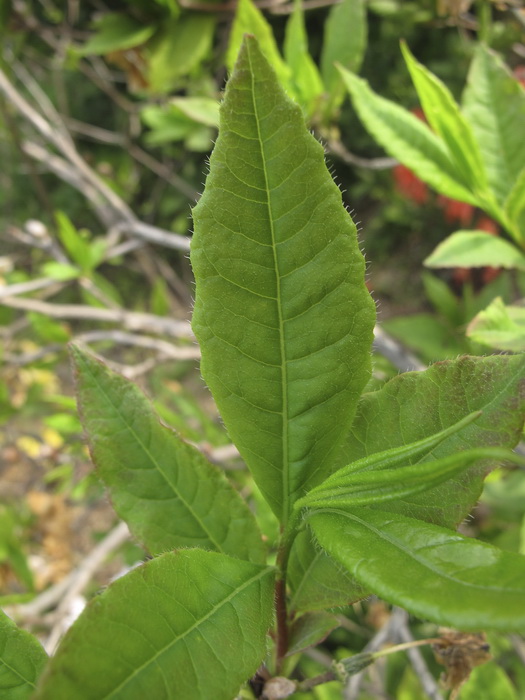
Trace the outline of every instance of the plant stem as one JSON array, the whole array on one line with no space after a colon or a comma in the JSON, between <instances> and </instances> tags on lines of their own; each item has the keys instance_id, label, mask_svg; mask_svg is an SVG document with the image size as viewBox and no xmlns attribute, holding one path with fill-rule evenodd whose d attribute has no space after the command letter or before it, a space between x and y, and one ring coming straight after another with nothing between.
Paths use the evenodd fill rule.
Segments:
<instances>
[{"instance_id":1,"label":"plant stem","mask_svg":"<svg viewBox=\"0 0 525 700\"><path fill-rule=\"evenodd\" d=\"M284 576L280 576L276 581L275 588L275 599L277 628L276 651L276 674L280 674L284 658L288 649L288 625L286 599L286 580Z\"/></svg>"},{"instance_id":2,"label":"plant stem","mask_svg":"<svg viewBox=\"0 0 525 700\"><path fill-rule=\"evenodd\" d=\"M478 33L479 40L489 44L491 35L491 19L492 21L490 2L487 0L477 0Z\"/></svg>"}]
</instances>

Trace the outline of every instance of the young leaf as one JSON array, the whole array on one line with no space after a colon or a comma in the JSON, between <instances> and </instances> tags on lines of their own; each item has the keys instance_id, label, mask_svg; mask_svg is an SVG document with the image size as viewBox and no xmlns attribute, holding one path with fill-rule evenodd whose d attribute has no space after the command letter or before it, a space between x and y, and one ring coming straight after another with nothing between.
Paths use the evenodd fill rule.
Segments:
<instances>
[{"instance_id":1,"label":"young leaf","mask_svg":"<svg viewBox=\"0 0 525 700\"><path fill-rule=\"evenodd\" d=\"M286 28L284 47L284 53L286 61L291 70L291 83L298 101L305 109L307 114L311 115L315 107L316 101L324 91L324 86L318 69L308 51L308 43L301 0L295 0L294 10L287 23Z\"/></svg>"},{"instance_id":2,"label":"young leaf","mask_svg":"<svg viewBox=\"0 0 525 700\"><path fill-rule=\"evenodd\" d=\"M39 641L31 634L18 628L16 624L0 610L0 695L3 700L28 700L35 689L37 680L47 662L48 658Z\"/></svg>"},{"instance_id":3,"label":"young leaf","mask_svg":"<svg viewBox=\"0 0 525 700\"><path fill-rule=\"evenodd\" d=\"M97 31L81 48L79 52L82 56L95 55L101 55L116 51L123 51L144 43L152 36L156 29L155 25L146 25L123 13L106 13L97 25Z\"/></svg>"},{"instance_id":4,"label":"young leaf","mask_svg":"<svg viewBox=\"0 0 525 700\"><path fill-rule=\"evenodd\" d=\"M406 44L402 41L401 48L428 122L436 133L442 138L454 163L463 184L478 196L488 191L488 181L478 145L474 138L471 127L461 113L458 106L447 87L434 75L422 65L416 61Z\"/></svg>"},{"instance_id":5,"label":"young leaf","mask_svg":"<svg viewBox=\"0 0 525 700\"><path fill-rule=\"evenodd\" d=\"M208 699L231 700L241 684L256 671L266 652L266 632L271 622L273 595L273 569L196 548L161 555L116 581L92 601L68 632L46 670L34 700L110 700L141 700L145 697L196 700Z\"/></svg>"},{"instance_id":6,"label":"young leaf","mask_svg":"<svg viewBox=\"0 0 525 700\"><path fill-rule=\"evenodd\" d=\"M440 459L419 464L376 471L367 471L350 474L327 486L323 483L294 504L295 509L305 508L340 507L348 507L383 504L390 501L404 499L409 496L431 489L483 459L507 460L525 466L525 460L509 451L495 448L480 448L471 450L465 450Z\"/></svg>"},{"instance_id":7,"label":"young leaf","mask_svg":"<svg viewBox=\"0 0 525 700\"><path fill-rule=\"evenodd\" d=\"M422 439L456 423L458 419L476 410L483 411L481 417L458 433L447 438L424 457L420 457L417 461L441 458L462 450L487 446L514 447L521 436L525 398L525 355L480 358L468 357L437 363L424 372L405 373L394 378L378 391L363 396L347 442L339 457L339 464L344 465L368 455ZM489 460L473 467L463 474L447 481L422 495L415 495L389 505L387 509L453 528L468 514L481 493L484 473L491 465Z\"/></svg>"},{"instance_id":8,"label":"young leaf","mask_svg":"<svg viewBox=\"0 0 525 700\"><path fill-rule=\"evenodd\" d=\"M496 629L506 631L525 631L525 557L502 551L485 543L471 539L445 529L394 513L365 508L356 508L351 511L333 510L314 511L309 517L308 521L321 546L365 586L386 600L404 608L413 614L440 624L447 624L463 630ZM399 572L411 572L405 577Z\"/></svg>"},{"instance_id":9,"label":"young leaf","mask_svg":"<svg viewBox=\"0 0 525 700\"><path fill-rule=\"evenodd\" d=\"M226 91L218 140L212 158L205 192L194 211L195 230L191 256L196 279L196 300L192 325L202 350L201 368L231 436L251 470L262 492L281 521L286 521L294 500L328 475L335 450L347 430L369 371L369 349L374 320L374 306L364 284L364 262L357 244L355 226L341 203L341 194L325 167L322 147L307 130L299 108L287 98L253 37L247 37Z\"/></svg>"},{"instance_id":10,"label":"young leaf","mask_svg":"<svg viewBox=\"0 0 525 700\"><path fill-rule=\"evenodd\" d=\"M486 309L478 313L470 323L467 329L467 336L476 342L501 350L513 352L519 352L525 350L525 308L518 306L506 306L500 297L496 297Z\"/></svg>"},{"instance_id":11,"label":"young leaf","mask_svg":"<svg viewBox=\"0 0 525 700\"><path fill-rule=\"evenodd\" d=\"M412 171L422 180L439 192L453 199L477 205L477 199L462 181L447 149L441 140L417 117L395 103L379 96L371 90L367 82L338 66L347 89L351 95L354 107L364 126L380 145L392 156L396 158Z\"/></svg>"},{"instance_id":12,"label":"young leaf","mask_svg":"<svg viewBox=\"0 0 525 700\"><path fill-rule=\"evenodd\" d=\"M287 656L290 656L307 648L318 644L322 642L332 630L339 626L339 620L334 614L324 611L307 613L297 618L290 627L290 631L289 644Z\"/></svg>"},{"instance_id":13,"label":"young leaf","mask_svg":"<svg viewBox=\"0 0 525 700\"><path fill-rule=\"evenodd\" d=\"M331 9L325 25L324 36L321 58L321 75L335 106L341 101L343 88L341 78L335 65L337 63L355 73L359 71L365 51L367 38L367 21L366 8L364 0L343 0L342 4L334 5Z\"/></svg>"},{"instance_id":14,"label":"young leaf","mask_svg":"<svg viewBox=\"0 0 525 700\"><path fill-rule=\"evenodd\" d=\"M231 74L233 70L243 41L243 37L247 34L252 35L256 38L261 51L274 70L282 86L288 87L290 80L290 69L283 60L280 53L271 27L259 9L253 4L252 0L239 0L230 36L226 57L226 65Z\"/></svg>"},{"instance_id":15,"label":"young leaf","mask_svg":"<svg viewBox=\"0 0 525 700\"><path fill-rule=\"evenodd\" d=\"M518 176L509 194L505 203L505 212L511 222L514 224L515 228L511 233L521 246L525 248L525 166Z\"/></svg>"},{"instance_id":16,"label":"young leaf","mask_svg":"<svg viewBox=\"0 0 525 700\"><path fill-rule=\"evenodd\" d=\"M265 549L254 517L248 507L219 470L208 462L198 450L180 439L175 432L160 423L150 404L136 386L73 345L71 351L76 371L79 409L97 471L109 490L117 513L128 523L133 534L154 554L182 546L198 546L259 563L265 561Z\"/></svg>"},{"instance_id":17,"label":"young leaf","mask_svg":"<svg viewBox=\"0 0 525 700\"><path fill-rule=\"evenodd\" d=\"M365 589L352 577L333 559L313 541L311 531L307 529L300 532L296 537L293 544L287 568L287 578L290 590L289 610L298 613L309 611L321 611L332 607L349 605L369 595L369 591Z\"/></svg>"},{"instance_id":18,"label":"young leaf","mask_svg":"<svg viewBox=\"0 0 525 700\"><path fill-rule=\"evenodd\" d=\"M182 77L186 76L196 69L208 54L211 48L217 19L209 13L189 13L179 18L165 22L160 33L148 44L149 62L149 69L148 76L150 89L155 92L168 93L176 86Z\"/></svg>"},{"instance_id":19,"label":"young leaf","mask_svg":"<svg viewBox=\"0 0 525 700\"><path fill-rule=\"evenodd\" d=\"M508 69L497 55L483 44L478 44L469 72L468 81L462 99L462 112L470 124L479 147L486 169L489 183L499 203L503 204L517 177L525 165L525 140L523 136L523 126L525 122L525 91L517 79L513 77Z\"/></svg>"},{"instance_id":20,"label":"young leaf","mask_svg":"<svg viewBox=\"0 0 525 700\"><path fill-rule=\"evenodd\" d=\"M521 253L517 247L500 238L483 231L457 231L447 238L424 260L424 264L428 267L438 268L443 267L466 267L471 268L489 266L525 270L525 255Z\"/></svg>"}]
</instances>

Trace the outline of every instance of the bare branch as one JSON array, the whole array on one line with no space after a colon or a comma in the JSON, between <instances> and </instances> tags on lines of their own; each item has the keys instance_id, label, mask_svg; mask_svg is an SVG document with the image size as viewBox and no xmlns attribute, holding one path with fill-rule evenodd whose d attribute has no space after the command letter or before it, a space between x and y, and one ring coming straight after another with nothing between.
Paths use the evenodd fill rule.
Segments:
<instances>
[{"instance_id":1,"label":"bare branch","mask_svg":"<svg viewBox=\"0 0 525 700\"><path fill-rule=\"evenodd\" d=\"M327 144L327 148L330 153L337 156L346 163L355 166L373 170L378 170L391 169L400 163L396 159L388 157L384 157L368 159L356 155L347 150L342 142L334 140L329 140Z\"/></svg>"},{"instance_id":2,"label":"bare branch","mask_svg":"<svg viewBox=\"0 0 525 700\"><path fill-rule=\"evenodd\" d=\"M71 304L54 304L34 299L15 297L3 298L0 304L13 308L45 314L51 317L63 319L91 320L100 322L119 323L129 330L146 330L160 334L164 333L173 337L185 338L193 340L194 338L189 322L166 318L145 313L133 312L123 310L102 308Z\"/></svg>"},{"instance_id":3,"label":"bare branch","mask_svg":"<svg viewBox=\"0 0 525 700\"><path fill-rule=\"evenodd\" d=\"M421 371L426 369L426 365L421 362L397 341L389 335L377 324L374 329L374 348L402 372L413 371Z\"/></svg>"}]
</instances>

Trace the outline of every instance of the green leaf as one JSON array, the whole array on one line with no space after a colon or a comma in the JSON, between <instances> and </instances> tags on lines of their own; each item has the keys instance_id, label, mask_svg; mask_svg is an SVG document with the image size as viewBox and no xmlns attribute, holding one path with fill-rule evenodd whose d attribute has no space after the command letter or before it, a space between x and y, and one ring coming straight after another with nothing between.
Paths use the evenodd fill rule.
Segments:
<instances>
[{"instance_id":1,"label":"green leaf","mask_svg":"<svg viewBox=\"0 0 525 700\"><path fill-rule=\"evenodd\" d=\"M501 350L513 352L519 352L525 350L525 307L505 305L500 297L496 297L487 308L476 315L467 328L467 336L476 342Z\"/></svg>"},{"instance_id":2,"label":"green leaf","mask_svg":"<svg viewBox=\"0 0 525 700\"><path fill-rule=\"evenodd\" d=\"M153 34L156 29L156 25L146 25L123 13L107 13L97 24L97 31L80 50L80 55L102 55L117 51L123 51L145 43Z\"/></svg>"},{"instance_id":3,"label":"green leaf","mask_svg":"<svg viewBox=\"0 0 525 700\"><path fill-rule=\"evenodd\" d=\"M525 91L498 56L483 44L478 44L469 72L467 85L462 98L462 111L471 126L483 159L489 183L499 203L503 204L519 174L525 165L525 140L523 136L523 126L525 122Z\"/></svg>"},{"instance_id":4,"label":"green leaf","mask_svg":"<svg viewBox=\"0 0 525 700\"><path fill-rule=\"evenodd\" d=\"M356 507L350 512L323 510L310 515L308 521L321 546L365 586L386 600L404 608L413 614L440 624L450 625L463 630L495 629L507 631L525 631L525 557L501 551L490 545L463 536L445 529L394 513ZM395 572L403 572L402 577Z\"/></svg>"},{"instance_id":5,"label":"green leaf","mask_svg":"<svg viewBox=\"0 0 525 700\"><path fill-rule=\"evenodd\" d=\"M46 670L34 700L110 700L141 700L145 697L184 700L231 700L241 684L257 670L266 653L266 632L271 622L273 595L273 569L197 549L166 553L150 561L118 580L102 593L94 598L67 634Z\"/></svg>"},{"instance_id":6,"label":"green leaf","mask_svg":"<svg viewBox=\"0 0 525 700\"><path fill-rule=\"evenodd\" d=\"M459 231L452 234L441 243L437 247L424 261L425 266L434 268L447 267L464 267L473 268L486 266L525 270L525 255L520 252L518 248L503 239L480 230L481 231Z\"/></svg>"},{"instance_id":7,"label":"green leaf","mask_svg":"<svg viewBox=\"0 0 525 700\"><path fill-rule=\"evenodd\" d=\"M461 688L461 700L519 700L518 695L507 674L496 663L492 663L484 664L473 670L469 678Z\"/></svg>"},{"instance_id":8,"label":"green leaf","mask_svg":"<svg viewBox=\"0 0 525 700\"><path fill-rule=\"evenodd\" d=\"M259 9L255 6L251 0L239 0L230 36L226 57L226 65L230 73L233 71L245 34L253 35L257 40L260 50L275 72L282 86L288 88L290 81L290 69L286 64L281 56L271 27Z\"/></svg>"},{"instance_id":9,"label":"green leaf","mask_svg":"<svg viewBox=\"0 0 525 700\"><path fill-rule=\"evenodd\" d=\"M77 267L66 263L62 263L55 261L48 261L42 265L42 271L44 275L58 281L66 281L78 278L81 274L81 270Z\"/></svg>"},{"instance_id":10,"label":"green leaf","mask_svg":"<svg viewBox=\"0 0 525 700\"><path fill-rule=\"evenodd\" d=\"M319 611L327 608L344 606L349 605L369 595L369 591L365 589L352 577L333 559L312 540L312 533L308 530L303 530L296 537L292 547L287 570L287 579L290 589L289 610L297 613L309 611Z\"/></svg>"},{"instance_id":11,"label":"green leaf","mask_svg":"<svg viewBox=\"0 0 525 700\"><path fill-rule=\"evenodd\" d=\"M308 51L308 42L301 0L295 0L294 9L286 25L284 48L284 53L286 61L291 70L291 77L290 81L297 100L305 109L307 115L311 115L315 110L317 100L324 91L324 86L318 69Z\"/></svg>"},{"instance_id":12,"label":"green leaf","mask_svg":"<svg viewBox=\"0 0 525 700\"><path fill-rule=\"evenodd\" d=\"M364 0L343 0L342 4L334 5L331 9L325 24L323 44L321 58L321 76L336 106L342 99L342 87L341 77L335 65L337 63L355 73L359 71L365 51L367 38L367 22L366 9Z\"/></svg>"},{"instance_id":13,"label":"green leaf","mask_svg":"<svg viewBox=\"0 0 525 700\"><path fill-rule=\"evenodd\" d=\"M336 481L326 481L294 504L296 508L348 507L383 504L390 501L404 499L408 496L426 491L458 474L474 464L484 459L505 460L525 467L525 461L510 451L494 448L481 448L464 451L436 460L408 466L347 474Z\"/></svg>"},{"instance_id":14,"label":"green leaf","mask_svg":"<svg viewBox=\"0 0 525 700\"><path fill-rule=\"evenodd\" d=\"M363 396L347 442L338 459L341 466L374 453L420 440L454 424L463 417L477 410L483 411L480 418L460 432L448 437L424 457L418 458L417 462L442 458L462 450L481 447L515 447L521 436L525 403L525 355L480 358L468 357L437 363L425 371L405 373L394 378L378 391ZM387 509L448 527L454 527L466 517L481 493L484 473L492 466L489 459L424 494L412 496L390 504Z\"/></svg>"},{"instance_id":15,"label":"green leaf","mask_svg":"<svg viewBox=\"0 0 525 700\"><path fill-rule=\"evenodd\" d=\"M196 279L196 298L193 327L202 349L201 368L231 436L276 515L285 522L294 500L330 472L333 453L348 429L360 393L369 375L371 337L374 321L374 306L364 284L364 262L357 243L355 226L342 204L341 194L325 167L322 147L306 129L299 107L288 100L253 38L247 37L225 95L218 140L213 155L205 192L194 211L195 230L191 256Z\"/></svg>"},{"instance_id":16,"label":"green leaf","mask_svg":"<svg viewBox=\"0 0 525 700\"><path fill-rule=\"evenodd\" d=\"M476 205L478 200L469 190L462 181L447 149L441 140L417 117L395 103L379 96L372 91L366 81L339 67L344 82L351 96L355 110L368 131L386 151L415 173L419 178L445 196Z\"/></svg>"},{"instance_id":17,"label":"green leaf","mask_svg":"<svg viewBox=\"0 0 525 700\"><path fill-rule=\"evenodd\" d=\"M182 546L198 546L260 563L264 561L265 550L254 516L221 472L207 461L199 451L179 438L176 433L160 423L150 404L136 386L73 345L71 351L77 375L77 394L81 416L97 471L110 491L116 511L128 523L133 534L154 554Z\"/></svg>"},{"instance_id":18,"label":"green leaf","mask_svg":"<svg viewBox=\"0 0 525 700\"><path fill-rule=\"evenodd\" d=\"M191 74L210 53L216 23L216 19L213 15L205 13L191 13L178 19L164 23L162 31L148 47L149 53L149 80L150 88L153 92L166 93L176 87L181 79Z\"/></svg>"},{"instance_id":19,"label":"green leaf","mask_svg":"<svg viewBox=\"0 0 525 700\"><path fill-rule=\"evenodd\" d=\"M175 97L170 100L170 104L177 108L182 113L194 122L208 126L214 127L218 127L219 123L219 104L217 100L205 97Z\"/></svg>"},{"instance_id":20,"label":"green leaf","mask_svg":"<svg viewBox=\"0 0 525 700\"><path fill-rule=\"evenodd\" d=\"M382 325L387 332L417 354L424 363L431 363L456 357L465 351L464 339L458 335L448 322L437 317L435 313L425 312L405 316L401 316L385 320Z\"/></svg>"},{"instance_id":21,"label":"green leaf","mask_svg":"<svg viewBox=\"0 0 525 700\"><path fill-rule=\"evenodd\" d=\"M514 236L520 243L523 248L525 245L525 167L516 179L513 187L509 193L505 205L505 212L510 220L516 227L516 232Z\"/></svg>"},{"instance_id":22,"label":"green leaf","mask_svg":"<svg viewBox=\"0 0 525 700\"><path fill-rule=\"evenodd\" d=\"M461 113L458 106L447 87L434 75L422 65L416 61L406 44L402 42L401 46L403 55L415 86L426 117L431 127L443 140L446 145L451 158L456 167L461 182L475 194L479 196L487 192L488 186L487 178L479 147L474 138L471 127Z\"/></svg>"},{"instance_id":23,"label":"green leaf","mask_svg":"<svg viewBox=\"0 0 525 700\"><path fill-rule=\"evenodd\" d=\"M38 640L31 634L18 628L14 622L0 610L0 694L3 700L28 700L36 686L36 682L48 659L47 655Z\"/></svg>"},{"instance_id":24,"label":"green leaf","mask_svg":"<svg viewBox=\"0 0 525 700\"><path fill-rule=\"evenodd\" d=\"M339 620L337 616L331 613L324 611L307 613L297 618L290 627L289 642L287 657L304 650L309 647L314 646L322 642L332 630L339 626Z\"/></svg>"},{"instance_id":25,"label":"green leaf","mask_svg":"<svg viewBox=\"0 0 525 700\"><path fill-rule=\"evenodd\" d=\"M446 282L438 277L434 274L424 271L421 275L425 291L427 297L434 307L452 326L456 326L460 324L464 321L464 311L458 303L458 298Z\"/></svg>"}]
</instances>

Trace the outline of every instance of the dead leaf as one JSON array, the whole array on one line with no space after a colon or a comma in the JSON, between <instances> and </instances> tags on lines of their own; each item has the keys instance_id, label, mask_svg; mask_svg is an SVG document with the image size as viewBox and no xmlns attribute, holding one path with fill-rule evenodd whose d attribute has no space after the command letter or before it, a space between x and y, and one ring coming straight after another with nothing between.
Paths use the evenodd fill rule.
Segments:
<instances>
[{"instance_id":1,"label":"dead leaf","mask_svg":"<svg viewBox=\"0 0 525 700\"><path fill-rule=\"evenodd\" d=\"M487 662L491 659L490 648L484 633L464 633L442 627L439 631L440 640L432 645L433 650L437 661L444 666L446 670L441 679L446 689L453 690L449 700L455 700L458 696L460 688L469 677L473 668Z\"/></svg>"}]
</instances>

